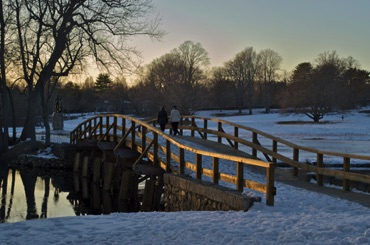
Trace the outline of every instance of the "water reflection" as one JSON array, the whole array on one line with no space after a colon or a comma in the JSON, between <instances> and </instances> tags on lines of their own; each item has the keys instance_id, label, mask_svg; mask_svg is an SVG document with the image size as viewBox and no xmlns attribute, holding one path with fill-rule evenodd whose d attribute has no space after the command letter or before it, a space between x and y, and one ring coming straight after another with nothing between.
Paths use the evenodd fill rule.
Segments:
<instances>
[{"instance_id":1,"label":"water reflection","mask_svg":"<svg viewBox=\"0 0 370 245\"><path fill-rule=\"evenodd\" d=\"M0 185L1 191L0 224L5 222L9 223L33 219L42 219L54 217L74 216L75 214L73 206L68 198L70 191L68 186L63 183L67 180L63 174L58 173L58 176L46 176L31 170L19 170L8 168L2 164L1 171Z\"/></svg>"},{"instance_id":2,"label":"water reflection","mask_svg":"<svg viewBox=\"0 0 370 245\"><path fill-rule=\"evenodd\" d=\"M118 173L111 189L103 187L102 179L94 180L92 176L88 177L83 177L70 171L42 169L22 168L17 169L8 167L8 165L0 162L0 196L1 200L0 213L0 223L9 223L34 219L41 219L57 217L75 216L93 214L109 214L113 212L138 212L142 201L144 177L139 184L138 176L132 173L128 173L125 179L132 181L133 185L125 184L125 188L120 188L121 182L121 177Z\"/></svg>"}]
</instances>

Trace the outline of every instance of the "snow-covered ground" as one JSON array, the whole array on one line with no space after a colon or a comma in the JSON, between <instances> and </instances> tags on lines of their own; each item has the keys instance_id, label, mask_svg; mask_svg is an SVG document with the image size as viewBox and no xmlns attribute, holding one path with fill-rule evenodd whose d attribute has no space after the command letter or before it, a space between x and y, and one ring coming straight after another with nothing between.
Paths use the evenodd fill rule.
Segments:
<instances>
[{"instance_id":1,"label":"snow-covered ground","mask_svg":"<svg viewBox=\"0 0 370 245\"><path fill-rule=\"evenodd\" d=\"M276 182L277 194L275 198L275 206L271 207L265 205L263 201L255 204L248 212L182 212L166 213L162 212L140 213L117 213L106 215L75 217L52 218L44 220L36 220L5 224L0 224L0 244L264 244L370 244L370 214L369 209L358 204L321 194L310 192ZM301 145L312 146L359 154L363 152L370 153L370 118L367 114L354 111L344 115L325 116L324 120L331 122L326 124L276 124L280 121L290 121L295 120L308 121L307 117L291 116L283 116L277 113L263 114L256 111L254 115L224 117L223 119L261 130ZM65 131L73 129L80 120L65 121ZM214 112L202 111L198 115L211 117ZM224 111L223 113L236 113ZM61 135L59 141L64 139Z\"/></svg>"}]
</instances>

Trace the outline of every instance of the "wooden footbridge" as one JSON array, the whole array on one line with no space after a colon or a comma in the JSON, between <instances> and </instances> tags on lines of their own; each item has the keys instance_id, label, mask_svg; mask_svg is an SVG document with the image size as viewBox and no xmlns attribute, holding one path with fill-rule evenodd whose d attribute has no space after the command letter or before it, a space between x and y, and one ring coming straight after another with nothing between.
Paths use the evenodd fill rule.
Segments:
<instances>
[{"instance_id":1,"label":"wooden footbridge","mask_svg":"<svg viewBox=\"0 0 370 245\"><path fill-rule=\"evenodd\" d=\"M195 179L208 181L214 184L232 187L237 191L242 192L247 189L262 193L265 197L267 205L274 206L274 196L279 192L274 188L276 168L276 164L281 162L287 165L290 172L293 176L297 176L299 172L310 172L315 174L317 185L323 186L324 177L335 178L340 180L345 191L350 191L352 182L370 184L370 175L351 171L351 161L356 160L370 161L370 157L357 155L328 152L296 145L255 129L218 119L195 116L183 116L179 125L180 135L175 137L168 133L172 130L168 124L166 134L155 126L155 120L146 121L119 114L106 114L92 117L79 124L70 134L70 143L86 147L95 147L103 153L102 158L94 162L94 165L100 163L113 165L111 169L104 174L108 175L121 174L122 183L132 180L132 175L138 176L136 182L146 180L153 183L150 203L154 199L159 200L161 192L154 189L164 187L153 184L158 182L158 178L165 173L186 174L190 175ZM325 168L324 160L331 157L340 160L342 168L337 169ZM317 160L314 165L300 160L300 152L312 154ZM126 198L134 191L127 187L122 187L119 193ZM279 149L290 150L292 157L287 156L279 152ZM251 179L252 173L257 173L259 177L255 179ZM113 183L104 183L106 190Z\"/></svg>"}]
</instances>

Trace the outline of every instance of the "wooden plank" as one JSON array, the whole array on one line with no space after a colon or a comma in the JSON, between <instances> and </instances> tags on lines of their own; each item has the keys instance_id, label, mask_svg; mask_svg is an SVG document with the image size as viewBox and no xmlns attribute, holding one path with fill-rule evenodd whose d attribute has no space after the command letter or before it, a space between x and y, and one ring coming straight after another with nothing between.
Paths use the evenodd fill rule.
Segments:
<instances>
[{"instance_id":1,"label":"wooden plank","mask_svg":"<svg viewBox=\"0 0 370 245\"><path fill-rule=\"evenodd\" d=\"M77 173L79 172L80 164L80 159L81 155L78 151L75 155L75 159L74 163L73 172Z\"/></svg>"},{"instance_id":2,"label":"wooden plank","mask_svg":"<svg viewBox=\"0 0 370 245\"><path fill-rule=\"evenodd\" d=\"M200 154L196 154L196 179L202 179L202 155Z\"/></svg>"},{"instance_id":3,"label":"wooden plank","mask_svg":"<svg viewBox=\"0 0 370 245\"><path fill-rule=\"evenodd\" d=\"M88 199L89 197L89 184L87 178L83 178L81 179L82 191L82 198L84 199Z\"/></svg>"},{"instance_id":4,"label":"wooden plank","mask_svg":"<svg viewBox=\"0 0 370 245\"><path fill-rule=\"evenodd\" d=\"M108 191L103 191L102 194L103 202L102 209L102 213L105 214L111 214L112 212L112 197L110 192Z\"/></svg>"},{"instance_id":5,"label":"wooden plank","mask_svg":"<svg viewBox=\"0 0 370 245\"><path fill-rule=\"evenodd\" d=\"M212 158L212 167L213 171L212 176L212 182L216 184L218 184L219 180L218 177L219 179L219 158Z\"/></svg>"},{"instance_id":6,"label":"wooden plank","mask_svg":"<svg viewBox=\"0 0 370 245\"><path fill-rule=\"evenodd\" d=\"M273 163L271 163L270 168L267 168L266 171L266 185L267 189L266 196L266 204L269 206L273 206L274 204L274 196L276 193L274 185L275 179L275 164Z\"/></svg>"},{"instance_id":7,"label":"wooden plank","mask_svg":"<svg viewBox=\"0 0 370 245\"><path fill-rule=\"evenodd\" d=\"M122 200L129 200L130 196L130 192L132 180L132 173L129 171L123 171L121 181L121 185L119 195L119 199Z\"/></svg>"},{"instance_id":8,"label":"wooden plank","mask_svg":"<svg viewBox=\"0 0 370 245\"><path fill-rule=\"evenodd\" d=\"M82 167L82 177L87 177L89 173L89 158L90 157L86 156L83 158Z\"/></svg>"},{"instance_id":9,"label":"wooden plank","mask_svg":"<svg viewBox=\"0 0 370 245\"><path fill-rule=\"evenodd\" d=\"M141 211L146 212L153 211L153 203L155 191L155 183L156 183L155 179L150 179L146 181L145 186L143 199L142 204Z\"/></svg>"},{"instance_id":10,"label":"wooden plank","mask_svg":"<svg viewBox=\"0 0 370 245\"><path fill-rule=\"evenodd\" d=\"M101 158L95 158L93 164L93 183L95 184L100 183L101 177Z\"/></svg>"},{"instance_id":11,"label":"wooden plank","mask_svg":"<svg viewBox=\"0 0 370 245\"><path fill-rule=\"evenodd\" d=\"M114 163L112 162L105 162L104 165L104 172L103 189L105 191L107 191L111 189L113 175L114 167Z\"/></svg>"},{"instance_id":12,"label":"wooden plank","mask_svg":"<svg viewBox=\"0 0 370 245\"><path fill-rule=\"evenodd\" d=\"M236 182L237 180L236 185L236 189L239 191L243 191L243 187L244 173L243 163L239 162L237 162L236 165L237 165L236 168L236 178L237 176Z\"/></svg>"},{"instance_id":13,"label":"wooden plank","mask_svg":"<svg viewBox=\"0 0 370 245\"><path fill-rule=\"evenodd\" d=\"M76 193L80 192L81 188L80 187L80 176L76 173L73 174L74 185L74 189L75 193Z\"/></svg>"},{"instance_id":14,"label":"wooden plank","mask_svg":"<svg viewBox=\"0 0 370 245\"><path fill-rule=\"evenodd\" d=\"M345 172L349 172L350 170L350 158L345 158L347 157L343 158L343 169ZM346 191L350 191L350 181L348 179L344 179L343 182L343 190Z\"/></svg>"},{"instance_id":15,"label":"wooden plank","mask_svg":"<svg viewBox=\"0 0 370 245\"><path fill-rule=\"evenodd\" d=\"M317 154L317 166L318 168L322 168L324 167L323 162L323 154ZM322 186L323 186L323 175L318 172L316 172L316 177L317 185Z\"/></svg>"},{"instance_id":16,"label":"wooden plank","mask_svg":"<svg viewBox=\"0 0 370 245\"><path fill-rule=\"evenodd\" d=\"M100 213L101 205L101 189L100 185L93 184L92 193L92 204L93 210L98 210Z\"/></svg>"}]
</instances>

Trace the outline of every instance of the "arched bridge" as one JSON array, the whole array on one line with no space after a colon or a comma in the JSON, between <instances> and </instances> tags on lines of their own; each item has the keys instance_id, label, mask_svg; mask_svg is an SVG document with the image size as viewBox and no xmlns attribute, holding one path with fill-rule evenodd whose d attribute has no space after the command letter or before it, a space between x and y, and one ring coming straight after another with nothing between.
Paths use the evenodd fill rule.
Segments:
<instances>
[{"instance_id":1,"label":"arched bridge","mask_svg":"<svg viewBox=\"0 0 370 245\"><path fill-rule=\"evenodd\" d=\"M139 171L158 171L159 168L165 172L184 174L191 174L193 178L206 180L218 184L234 187L238 192L246 188L265 194L267 205L274 205L274 196L276 192L274 185L276 163L285 163L292 175L298 175L299 170L315 173L317 185L323 186L324 177L334 177L340 179L344 190L349 191L351 181L370 184L370 175L358 173L351 171L351 160L370 160L370 156L336 153L299 146L258 130L223 120L196 116L183 116L179 125L180 135L174 136L167 133L172 129L168 125L166 134L155 126L155 120L145 121L136 118L118 114L106 114L92 117L79 124L70 134L70 144L79 144L98 145L104 152L111 152L110 156L118 160L128 154L127 149L138 153L135 162L131 165ZM341 164L341 168L334 169L325 167L324 158L336 158ZM316 161L315 165L306 163L307 154L311 154ZM305 153L304 161L300 160L300 154ZM291 157L287 156L286 151L291 152ZM257 177L250 173L258 173Z\"/></svg>"}]
</instances>

